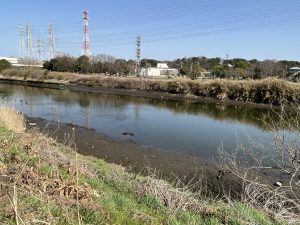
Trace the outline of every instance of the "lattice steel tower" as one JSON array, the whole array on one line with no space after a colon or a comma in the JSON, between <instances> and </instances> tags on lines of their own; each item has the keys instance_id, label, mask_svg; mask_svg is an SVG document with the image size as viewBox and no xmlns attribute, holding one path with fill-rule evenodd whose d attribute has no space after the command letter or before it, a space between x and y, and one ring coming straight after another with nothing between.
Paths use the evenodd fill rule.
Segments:
<instances>
[{"instance_id":1,"label":"lattice steel tower","mask_svg":"<svg viewBox=\"0 0 300 225\"><path fill-rule=\"evenodd\" d=\"M29 59L33 59L33 53L32 42L32 38L31 27L29 23L27 23L26 28L26 38L27 36L26 44L26 57Z\"/></svg>"},{"instance_id":2,"label":"lattice steel tower","mask_svg":"<svg viewBox=\"0 0 300 225\"><path fill-rule=\"evenodd\" d=\"M20 23L19 28L19 58L23 60L24 60L25 56L24 49L24 32L23 27Z\"/></svg>"},{"instance_id":3,"label":"lattice steel tower","mask_svg":"<svg viewBox=\"0 0 300 225\"><path fill-rule=\"evenodd\" d=\"M137 76L140 75L140 65L141 49L141 37L142 36L138 35L136 41L136 74Z\"/></svg>"},{"instance_id":4,"label":"lattice steel tower","mask_svg":"<svg viewBox=\"0 0 300 225\"><path fill-rule=\"evenodd\" d=\"M88 14L89 15L88 11L84 10L86 11L83 11L83 18L82 18L84 21L84 30L83 39L82 54L86 56L89 56L90 54L90 48L89 37L88 22L89 18Z\"/></svg>"},{"instance_id":5,"label":"lattice steel tower","mask_svg":"<svg viewBox=\"0 0 300 225\"><path fill-rule=\"evenodd\" d=\"M55 57L56 55L56 40L55 35L54 26L55 25L51 24L48 27L48 50L49 58L51 59Z\"/></svg>"}]
</instances>

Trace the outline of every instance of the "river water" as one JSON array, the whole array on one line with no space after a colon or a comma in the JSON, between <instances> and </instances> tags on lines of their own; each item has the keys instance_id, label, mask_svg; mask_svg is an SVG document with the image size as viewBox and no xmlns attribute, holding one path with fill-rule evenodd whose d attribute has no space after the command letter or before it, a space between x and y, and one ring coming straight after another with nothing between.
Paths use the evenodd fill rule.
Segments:
<instances>
[{"instance_id":1,"label":"river water","mask_svg":"<svg viewBox=\"0 0 300 225\"><path fill-rule=\"evenodd\" d=\"M164 151L197 156L207 159L217 154L218 147L222 143L226 149L230 150L235 147L237 138L247 143L248 136L264 143L270 139L270 132L264 125L263 119L275 118L273 110L260 107L252 107L201 102L191 102L164 100L108 94L89 93L55 89L42 88L5 84L0 84L0 104L11 106L31 117L39 117L48 120L74 124L93 129L116 140L123 141L131 140L139 144ZM122 132L132 132L135 136L123 135Z\"/></svg>"}]
</instances>

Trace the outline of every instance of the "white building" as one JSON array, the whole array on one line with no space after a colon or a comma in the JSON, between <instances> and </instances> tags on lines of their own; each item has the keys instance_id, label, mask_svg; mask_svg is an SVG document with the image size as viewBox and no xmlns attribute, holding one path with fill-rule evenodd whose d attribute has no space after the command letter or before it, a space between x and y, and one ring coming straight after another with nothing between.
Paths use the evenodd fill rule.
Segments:
<instances>
[{"instance_id":1,"label":"white building","mask_svg":"<svg viewBox=\"0 0 300 225\"><path fill-rule=\"evenodd\" d=\"M142 68L140 73L142 77L143 76L152 76L161 77L172 76L176 76L180 73L179 72L177 69L171 68L168 67L167 63L159 63L158 62L157 67Z\"/></svg>"},{"instance_id":2,"label":"white building","mask_svg":"<svg viewBox=\"0 0 300 225\"><path fill-rule=\"evenodd\" d=\"M290 71L293 72L300 72L300 67L293 67L289 68Z\"/></svg>"}]
</instances>

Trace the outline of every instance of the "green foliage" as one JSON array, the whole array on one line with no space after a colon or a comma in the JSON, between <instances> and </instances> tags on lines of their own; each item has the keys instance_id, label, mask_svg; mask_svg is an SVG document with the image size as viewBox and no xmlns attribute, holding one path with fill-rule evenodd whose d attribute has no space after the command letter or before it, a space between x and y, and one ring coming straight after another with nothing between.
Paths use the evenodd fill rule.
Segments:
<instances>
[{"instance_id":1,"label":"green foliage","mask_svg":"<svg viewBox=\"0 0 300 225\"><path fill-rule=\"evenodd\" d=\"M140 61L140 65L142 68L151 67L156 67L156 66L159 61L158 61L154 59L143 59Z\"/></svg>"},{"instance_id":2,"label":"green foliage","mask_svg":"<svg viewBox=\"0 0 300 225\"><path fill-rule=\"evenodd\" d=\"M11 66L10 62L4 59L3 59L1 60L0 61L0 72L1 72L6 69L9 69Z\"/></svg>"},{"instance_id":3,"label":"green foliage","mask_svg":"<svg viewBox=\"0 0 300 225\"><path fill-rule=\"evenodd\" d=\"M73 57L65 56L61 56L50 60L51 61L45 61L43 65L43 68L46 69L50 71L67 72L71 72L75 70L76 62L76 61Z\"/></svg>"},{"instance_id":4,"label":"green foliage","mask_svg":"<svg viewBox=\"0 0 300 225\"><path fill-rule=\"evenodd\" d=\"M134 61L130 60L127 61L122 59L115 59L112 57L104 55L97 56L89 58L89 57L83 55L76 59L68 56L63 56L54 58L49 61L44 61L43 68L50 71L65 72L72 72L84 74L91 73L103 73L124 75L128 75L134 73L135 63Z\"/></svg>"},{"instance_id":5,"label":"green foliage","mask_svg":"<svg viewBox=\"0 0 300 225\"><path fill-rule=\"evenodd\" d=\"M100 211L96 209L93 209L82 207L79 209L79 213L82 219L82 222L85 224L100 224L106 221L104 219Z\"/></svg>"},{"instance_id":6,"label":"green foliage","mask_svg":"<svg viewBox=\"0 0 300 225\"><path fill-rule=\"evenodd\" d=\"M89 57L88 57L84 55L82 56L80 56L76 61L74 71L79 73L83 73L84 74L89 72L90 70L90 66L91 66L89 62Z\"/></svg>"},{"instance_id":7,"label":"green foliage","mask_svg":"<svg viewBox=\"0 0 300 225\"><path fill-rule=\"evenodd\" d=\"M10 170L30 171L34 173L27 182L21 182L26 178L20 175L20 182L17 182L18 212L19 216L27 224L31 224L34 220L52 224L67 225L79 224L78 213L82 224L126 224L130 225L134 224L157 225L161 224L172 225L190 225L199 224L208 225L237 224L284 225L279 221L275 221L262 212L241 202L233 202L229 205L221 201L203 199L193 198L191 202L199 201L201 207L199 211L183 206L177 211L167 205L164 205L164 201L155 197L156 189L146 189L140 188L144 181L154 178L136 176L125 171L122 167L106 163L102 160L80 155L76 157L74 152L61 145L52 144L53 140L48 142L46 137L41 138L24 134L14 137L5 129L0 129L0 140L8 142L11 147L7 149L1 148L0 154L6 154L10 160L6 162L2 160ZM47 187L31 181L44 181L44 175L48 175L48 179L54 179L53 181L60 183L60 189L66 186L75 187L75 175L68 172L68 162L75 166L75 159L79 160L81 165L85 168L79 176L79 190L86 190L89 198L78 201L78 207L73 197L68 197L61 194L52 196L52 192L47 193ZM3 195L0 202L0 221L4 224L16 224L13 207L10 207L8 196L13 195L12 189L3 188ZM51 150L51 154L57 154L62 158L58 160L48 159L41 151ZM31 142L32 148L36 150L33 155L22 148L26 140ZM225 85L214 82L213 86L215 90L222 91L226 90ZM59 178L49 176L53 167L58 168ZM164 188L158 190L167 192L174 190L171 184ZM10 163L12 157L20 157L21 163ZM276 83L272 88L275 92L284 84ZM186 194L178 191L171 197L182 197ZM32 164L31 159L41 159ZM11 179L3 179L5 183ZM208 210L202 212L202 208ZM51 147L44 150L47 146Z\"/></svg>"},{"instance_id":8,"label":"green foliage","mask_svg":"<svg viewBox=\"0 0 300 225\"><path fill-rule=\"evenodd\" d=\"M38 169L41 174L44 175L48 175L48 177L51 173L52 169L50 165L41 165Z\"/></svg>"},{"instance_id":9,"label":"green foliage","mask_svg":"<svg viewBox=\"0 0 300 225\"><path fill-rule=\"evenodd\" d=\"M148 208L155 211L156 212L166 212L166 210L165 208L156 197L150 194L145 194L138 199L138 203L141 204L142 204Z\"/></svg>"}]
</instances>

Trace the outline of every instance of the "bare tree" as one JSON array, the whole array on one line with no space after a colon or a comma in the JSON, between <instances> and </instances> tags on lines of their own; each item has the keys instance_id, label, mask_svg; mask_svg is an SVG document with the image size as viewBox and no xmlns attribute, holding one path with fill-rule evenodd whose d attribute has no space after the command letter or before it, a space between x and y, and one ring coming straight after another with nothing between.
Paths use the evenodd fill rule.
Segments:
<instances>
[{"instance_id":1,"label":"bare tree","mask_svg":"<svg viewBox=\"0 0 300 225\"><path fill-rule=\"evenodd\" d=\"M281 63L276 61L277 60L265 60L263 61L258 63L258 68L260 72L260 74L262 78L267 77L272 77L276 76L278 77L282 77L284 69L282 64Z\"/></svg>"},{"instance_id":2,"label":"bare tree","mask_svg":"<svg viewBox=\"0 0 300 225\"><path fill-rule=\"evenodd\" d=\"M91 56L90 58L92 61L93 62L109 63L113 63L111 64L115 63L116 59L116 58L110 55L106 54L99 54L95 56Z\"/></svg>"}]
</instances>

